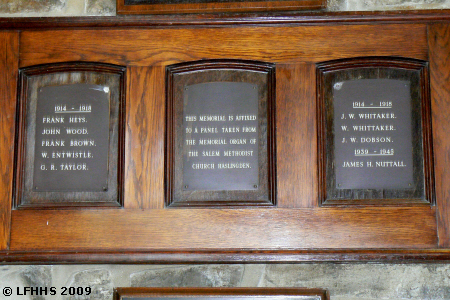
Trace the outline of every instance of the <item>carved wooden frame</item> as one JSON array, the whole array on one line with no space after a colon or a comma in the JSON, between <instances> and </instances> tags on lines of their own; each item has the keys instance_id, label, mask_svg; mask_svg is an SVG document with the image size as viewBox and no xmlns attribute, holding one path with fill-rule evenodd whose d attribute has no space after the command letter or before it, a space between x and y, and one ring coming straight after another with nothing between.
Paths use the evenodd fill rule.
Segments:
<instances>
[{"instance_id":1,"label":"carved wooden frame","mask_svg":"<svg viewBox=\"0 0 450 300\"><path fill-rule=\"evenodd\" d=\"M330 296L327 290L315 288L116 288L114 291L114 300L157 299L162 299L167 298L172 300L177 298L184 299L195 299L212 300L217 299L226 300L241 299L245 297L245 299L253 299L280 300L284 299L301 300L307 297L314 297L315 300L329 300Z\"/></svg>"},{"instance_id":2,"label":"carved wooden frame","mask_svg":"<svg viewBox=\"0 0 450 300\"><path fill-rule=\"evenodd\" d=\"M247 206L251 205L262 206L274 206L276 202L275 135L275 68L273 64L251 61L225 60L209 60L205 61L190 62L172 65L166 68L166 120L165 195L167 207L182 207ZM222 82L232 81L236 78L247 73L252 75L247 78L242 77L241 82L250 82L258 85L258 113L261 119L259 123L259 139L266 138L265 146L259 145L259 179L258 188L254 191L194 191L188 194L181 191L180 185L181 167L176 155L177 150L180 146L180 142L182 134L175 118L182 118L182 102L184 89L181 85L187 82L191 84L217 81ZM210 75L205 79L198 75L208 71ZM181 78L179 87L175 84L176 77ZM268 130L261 130L265 126Z\"/></svg>"},{"instance_id":3,"label":"carved wooden frame","mask_svg":"<svg viewBox=\"0 0 450 300\"><path fill-rule=\"evenodd\" d=\"M68 208L76 206L89 207L122 207L123 203L124 162L125 116L125 104L126 68L114 65L100 63L68 62L34 66L19 70L19 97L17 105L16 140L14 187L13 191L15 208L23 209ZM28 156L34 157L34 154L27 153L27 133L28 129L27 118L27 104L29 100L29 82L35 76L42 76L76 72L88 75L97 74L105 77L105 79L95 79L100 82L94 82L93 78L85 79L87 83L101 83L108 80L115 81L116 87L111 90L110 116L112 113L109 124L108 169L108 190L103 192L65 192L61 191L35 192L26 189L24 176L32 176L26 162ZM70 84L77 83L83 79L73 79ZM37 83L38 87L46 86L45 84ZM25 192L28 200L24 202Z\"/></svg>"},{"instance_id":4,"label":"carved wooden frame","mask_svg":"<svg viewBox=\"0 0 450 300\"><path fill-rule=\"evenodd\" d=\"M364 57L331 61L317 64L317 97L318 145L319 199L320 205L412 205L427 205L434 204L434 174L431 125L431 111L428 64L427 62L413 59L386 57ZM413 119L420 121L420 129L417 134L413 134L413 143L421 144L423 156L423 162L419 153L413 152L413 158L416 162L413 169L413 178L416 186L423 177L423 186L419 190L409 191L389 189L339 189L335 188L336 177L334 163L333 102L331 88L332 83L325 78L328 74L334 76L340 72L342 76L350 76L345 71L357 73L365 78L387 78L389 71L407 72L418 77L417 88L414 92L419 99L412 99L419 107L419 111L413 110ZM368 74L370 69L377 70L384 70L386 74ZM398 75L402 78L408 75ZM412 80L413 76L406 79ZM332 195L340 195L336 197Z\"/></svg>"}]
</instances>

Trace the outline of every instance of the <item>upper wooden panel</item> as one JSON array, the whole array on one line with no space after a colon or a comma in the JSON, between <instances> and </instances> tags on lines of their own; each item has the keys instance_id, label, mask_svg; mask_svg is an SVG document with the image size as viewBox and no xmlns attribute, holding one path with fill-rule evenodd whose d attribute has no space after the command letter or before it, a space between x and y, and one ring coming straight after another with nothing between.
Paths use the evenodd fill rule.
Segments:
<instances>
[{"instance_id":1,"label":"upper wooden panel","mask_svg":"<svg viewBox=\"0 0 450 300\"><path fill-rule=\"evenodd\" d=\"M274 63L318 62L341 58L364 56L400 56L427 60L426 26L422 24L400 25L369 25L298 27L276 27L208 28L159 29L101 30L28 31L21 34L20 55L20 67L39 64L68 61L87 61L111 63L121 65L138 65L142 66L159 65L168 65L174 63L204 59L234 59L257 60Z\"/></svg>"}]
</instances>

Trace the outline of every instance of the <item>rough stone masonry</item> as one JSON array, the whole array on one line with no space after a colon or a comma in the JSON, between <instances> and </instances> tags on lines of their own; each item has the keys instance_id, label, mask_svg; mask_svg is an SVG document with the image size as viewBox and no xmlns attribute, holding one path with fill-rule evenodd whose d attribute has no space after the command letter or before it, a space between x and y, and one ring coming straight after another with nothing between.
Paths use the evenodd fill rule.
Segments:
<instances>
[{"instance_id":1,"label":"rough stone masonry","mask_svg":"<svg viewBox=\"0 0 450 300\"><path fill-rule=\"evenodd\" d=\"M329 290L332 300L397 300L401 299L420 300L439 300L450 299L450 264L383 264L365 263L355 264L323 263L309 264L258 264L162 265L38 265L0 266L0 288L11 287L20 290L27 286L54 287L59 291L63 287L92 287L91 295L75 296L14 296L14 300L28 299L37 300L112 300L113 287L190 287L296 287L325 288ZM115 0L0 0L0 17L61 16L100 16L115 15ZM450 8L450 0L328 0L328 9L334 11L417 9L433 9ZM13 299L4 296L0 294L0 299Z\"/></svg>"}]
</instances>

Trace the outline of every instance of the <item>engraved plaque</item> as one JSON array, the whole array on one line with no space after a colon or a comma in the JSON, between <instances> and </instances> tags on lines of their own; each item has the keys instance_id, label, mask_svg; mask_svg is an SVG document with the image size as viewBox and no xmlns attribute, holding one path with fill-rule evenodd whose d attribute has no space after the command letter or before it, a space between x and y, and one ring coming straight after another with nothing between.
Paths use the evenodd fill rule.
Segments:
<instances>
[{"instance_id":1,"label":"engraved plaque","mask_svg":"<svg viewBox=\"0 0 450 300\"><path fill-rule=\"evenodd\" d=\"M258 161L258 96L257 85L243 82L212 82L192 85L185 87L183 126L185 130L185 142L183 154L183 185L186 190L256 190L259 182Z\"/></svg>"},{"instance_id":2,"label":"engraved plaque","mask_svg":"<svg viewBox=\"0 0 450 300\"><path fill-rule=\"evenodd\" d=\"M75 206L120 206L122 201L123 127L124 95L124 68L110 65L85 63L66 63L26 68L21 71L21 92L19 105L18 142L19 146L16 153L18 168L16 175L15 195L16 207L21 208Z\"/></svg>"},{"instance_id":3,"label":"engraved plaque","mask_svg":"<svg viewBox=\"0 0 450 300\"><path fill-rule=\"evenodd\" d=\"M89 84L71 84L73 85L50 86L41 88L38 93L36 115L35 151L33 185L33 189L37 191L105 191L108 187L108 162L109 114L110 92L109 87Z\"/></svg>"},{"instance_id":4,"label":"engraved plaque","mask_svg":"<svg viewBox=\"0 0 450 300\"><path fill-rule=\"evenodd\" d=\"M384 58L363 58L351 60L319 64L319 122L322 129L319 133L319 146L322 156L319 167L322 204L390 204L429 203L433 201L430 131L428 125L429 113L428 84L426 64L421 61Z\"/></svg>"},{"instance_id":5,"label":"engraved plaque","mask_svg":"<svg viewBox=\"0 0 450 300\"><path fill-rule=\"evenodd\" d=\"M413 157L411 110L410 82L402 80L390 79L363 79L359 80L352 80L335 83L333 87L334 115L334 134L336 177L336 188L347 189L409 189L413 184Z\"/></svg>"},{"instance_id":6,"label":"engraved plaque","mask_svg":"<svg viewBox=\"0 0 450 300\"><path fill-rule=\"evenodd\" d=\"M274 147L273 134L273 89L272 84L274 80L271 65L261 63L234 61L204 61L197 63L193 63L170 66L167 71L168 93L167 125L166 204L171 206L242 205L273 205L275 186L273 181L274 169L272 156Z\"/></svg>"}]
</instances>

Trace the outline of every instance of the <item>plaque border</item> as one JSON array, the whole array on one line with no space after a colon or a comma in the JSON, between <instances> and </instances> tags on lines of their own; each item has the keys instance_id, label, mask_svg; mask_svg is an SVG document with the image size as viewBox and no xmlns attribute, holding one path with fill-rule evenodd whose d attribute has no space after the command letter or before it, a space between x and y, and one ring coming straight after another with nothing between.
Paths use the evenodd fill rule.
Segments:
<instances>
[{"instance_id":1,"label":"plaque border","mask_svg":"<svg viewBox=\"0 0 450 300\"><path fill-rule=\"evenodd\" d=\"M428 62L416 59L396 57L357 57L359 58L341 59L316 64L317 71L316 75L317 95L318 159L318 171L319 205L322 206L370 205L375 206L382 206L391 205L396 206L419 205L435 205L434 169L432 141L431 118L431 108L429 78ZM374 189L350 189L351 196L338 199L330 197L330 192L327 187L331 176L335 176L334 170L331 175L327 173L327 165L329 161L334 161L334 149L327 149L328 140L326 106L326 88L325 75L331 72L342 71L354 69L375 69L377 68L405 70L418 72L419 77L422 133L423 163L424 199L399 197L397 198L377 198L373 199L369 198L359 199L352 198L356 191L364 195ZM383 189L385 190L394 191L394 189Z\"/></svg>"},{"instance_id":2,"label":"plaque border","mask_svg":"<svg viewBox=\"0 0 450 300\"><path fill-rule=\"evenodd\" d=\"M124 149L125 139L126 85L126 67L103 63L87 62L64 62L30 66L19 70L18 95L16 114L16 127L14 163L13 203L13 207L17 209L49 209L56 208L60 209L78 207L108 208L115 207L119 208L123 207L124 181L124 169L125 153ZM108 162L108 177L111 175L110 164L117 164L117 184L116 182L117 192L112 195L105 195L102 200L88 201L76 201L77 196L82 196L83 200L90 199L88 194L94 192L63 192L59 191L51 192L41 192L49 194L49 198L61 198L60 194L69 193L75 195L67 198L67 201L61 202L27 203L23 203L23 196L25 169L26 165L27 122L28 84L28 80L33 76L46 75L67 72L87 72L117 75L119 76L118 89L117 141L118 141L117 149L109 149L108 161L111 160L111 151L117 151L117 162ZM108 134L111 136L111 127Z\"/></svg>"},{"instance_id":3,"label":"plaque border","mask_svg":"<svg viewBox=\"0 0 450 300\"><path fill-rule=\"evenodd\" d=\"M161 287L133 287L129 288L119 287L114 289L114 295L113 300L131 300L143 298L147 299L151 297L164 298L188 297L194 300L198 297L207 298L214 300L215 297L244 297L249 300L253 298L264 299L263 296L294 297L308 296L313 297L320 297L320 300L329 300L330 296L327 290L319 288L248 288L244 287L240 288L208 288L198 287L194 288L188 287L178 287L174 288L165 287L159 288Z\"/></svg>"},{"instance_id":4,"label":"plaque border","mask_svg":"<svg viewBox=\"0 0 450 300\"><path fill-rule=\"evenodd\" d=\"M233 60L212 60L196 61L171 65L166 67L166 103L165 162L165 207L206 207L210 208L215 207L220 207L265 206L272 207L276 205L276 164L275 129L276 125L275 118L275 94L276 90L275 77L275 64L257 61L241 60ZM175 181L175 147L176 143L175 112L176 101L174 79L176 75L208 70L213 71L218 71L222 69L228 71L254 71L266 73L267 79L267 152L267 188L268 200L256 200L249 198L238 200L223 200L219 199L178 201L174 199ZM202 193L206 194L211 191L203 191ZM248 191L248 193L253 193L256 191Z\"/></svg>"}]
</instances>

